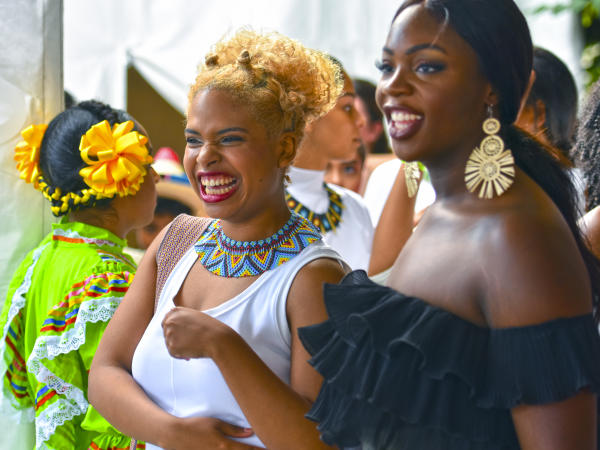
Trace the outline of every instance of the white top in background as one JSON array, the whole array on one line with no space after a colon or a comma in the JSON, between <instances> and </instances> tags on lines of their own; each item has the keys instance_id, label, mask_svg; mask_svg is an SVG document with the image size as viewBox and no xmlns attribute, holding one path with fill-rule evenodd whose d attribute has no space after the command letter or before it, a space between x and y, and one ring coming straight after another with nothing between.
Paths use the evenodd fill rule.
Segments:
<instances>
[{"instance_id":1,"label":"white top in background","mask_svg":"<svg viewBox=\"0 0 600 450\"><path fill-rule=\"evenodd\" d=\"M371 253L374 230L368 210L361 196L352 191L336 185L328 184L330 188L340 195L344 207L342 212L341 221L335 229L328 232L324 235L324 241L340 254L342 258L353 270L362 269L367 270ZM292 182L287 186L287 191L298 201L316 213L322 214L327 211L329 204L328 193L323 187L325 172L291 167L288 174Z\"/></svg>"}]
</instances>

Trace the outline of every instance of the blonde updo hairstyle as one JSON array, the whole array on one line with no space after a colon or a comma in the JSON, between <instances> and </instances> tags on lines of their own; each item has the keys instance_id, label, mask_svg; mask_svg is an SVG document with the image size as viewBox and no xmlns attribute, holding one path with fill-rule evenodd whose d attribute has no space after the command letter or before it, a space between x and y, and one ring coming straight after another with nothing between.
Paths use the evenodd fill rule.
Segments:
<instances>
[{"instance_id":1,"label":"blonde updo hairstyle","mask_svg":"<svg viewBox=\"0 0 600 450\"><path fill-rule=\"evenodd\" d=\"M199 92L210 89L219 89L228 92L249 108L256 120L264 125L270 136L277 136L286 131L292 132L296 139L296 149L303 136L306 124L326 114L336 103L343 90L343 77L338 66L324 53L307 48L299 42L276 32L260 33L246 29L238 30L230 39L223 39L216 43L199 68L195 82L188 93L189 104Z\"/></svg>"}]
</instances>

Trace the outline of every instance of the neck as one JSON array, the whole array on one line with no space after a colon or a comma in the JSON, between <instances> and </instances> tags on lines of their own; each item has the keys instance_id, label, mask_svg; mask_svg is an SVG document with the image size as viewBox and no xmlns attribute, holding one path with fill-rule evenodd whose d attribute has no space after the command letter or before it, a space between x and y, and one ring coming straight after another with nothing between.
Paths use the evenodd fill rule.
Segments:
<instances>
[{"instance_id":1,"label":"neck","mask_svg":"<svg viewBox=\"0 0 600 450\"><path fill-rule=\"evenodd\" d=\"M264 208L258 213L252 216L237 220L221 219L223 231L227 237L239 241L254 241L264 239L271 236L284 226L289 219L291 214L287 206L283 193L282 193L280 202L276 205L268 206Z\"/></svg>"},{"instance_id":2,"label":"neck","mask_svg":"<svg viewBox=\"0 0 600 450\"><path fill-rule=\"evenodd\" d=\"M466 195L474 195L467 190L465 179L465 168L469 157L474 148L480 143L483 135L472 140L472 144L463 145L457 149L447 149L436 159L422 162L427 167L432 185L436 193L436 198L440 200L448 200L461 198Z\"/></svg>"},{"instance_id":3,"label":"neck","mask_svg":"<svg viewBox=\"0 0 600 450\"><path fill-rule=\"evenodd\" d=\"M119 219L116 214L112 214L110 209L99 211L95 208L86 208L86 209L70 212L68 218L71 221L76 221L107 230L111 232L121 239L125 239L126 236L130 229L125 228Z\"/></svg>"}]
</instances>

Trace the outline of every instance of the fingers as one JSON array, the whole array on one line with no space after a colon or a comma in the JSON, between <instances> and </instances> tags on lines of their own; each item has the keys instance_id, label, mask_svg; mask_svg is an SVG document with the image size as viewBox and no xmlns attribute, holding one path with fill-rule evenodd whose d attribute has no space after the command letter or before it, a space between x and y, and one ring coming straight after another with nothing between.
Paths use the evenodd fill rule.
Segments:
<instances>
[{"instance_id":1,"label":"fingers","mask_svg":"<svg viewBox=\"0 0 600 450\"><path fill-rule=\"evenodd\" d=\"M218 420L216 423L216 427L219 431L225 435L238 438L249 437L254 434L252 428L245 428L241 427L222 421Z\"/></svg>"},{"instance_id":2,"label":"fingers","mask_svg":"<svg viewBox=\"0 0 600 450\"><path fill-rule=\"evenodd\" d=\"M246 438L252 436L254 433L251 428L245 428L233 425L224 421L216 420L215 426L220 432L228 437L241 438ZM226 449L235 450L259 450L259 448L238 442L233 441L229 441Z\"/></svg>"},{"instance_id":3,"label":"fingers","mask_svg":"<svg viewBox=\"0 0 600 450\"><path fill-rule=\"evenodd\" d=\"M166 323L169 318L181 308L177 307L173 307L172 309L165 314L161 323L161 327L164 329Z\"/></svg>"}]
</instances>

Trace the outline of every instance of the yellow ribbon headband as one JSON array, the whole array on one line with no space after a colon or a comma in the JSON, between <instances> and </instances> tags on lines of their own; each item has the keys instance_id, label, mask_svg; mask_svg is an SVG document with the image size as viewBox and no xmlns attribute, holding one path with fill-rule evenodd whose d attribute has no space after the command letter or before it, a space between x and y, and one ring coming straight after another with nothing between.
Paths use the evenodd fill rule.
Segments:
<instances>
[{"instance_id":1,"label":"yellow ribbon headband","mask_svg":"<svg viewBox=\"0 0 600 450\"><path fill-rule=\"evenodd\" d=\"M117 195L122 196L133 195L139 190L147 171L146 166L153 162L146 146L148 138L134 130L134 123L130 121L111 125L105 120L94 125L82 136L79 148L82 160L88 165L78 172L89 188L77 193L68 193L61 195L59 188L51 188L43 178L39 165L39 153L42 140L48 125L32 125L20 132L24 140L16 144L14 157L21 178L43 192L53 204L52 210L55 215L65 214L73 205L86 204L92 196L94 200L105 198L111 198Z\"/></svg>"}]
</instances>

